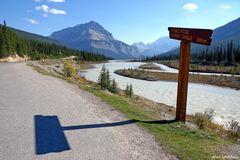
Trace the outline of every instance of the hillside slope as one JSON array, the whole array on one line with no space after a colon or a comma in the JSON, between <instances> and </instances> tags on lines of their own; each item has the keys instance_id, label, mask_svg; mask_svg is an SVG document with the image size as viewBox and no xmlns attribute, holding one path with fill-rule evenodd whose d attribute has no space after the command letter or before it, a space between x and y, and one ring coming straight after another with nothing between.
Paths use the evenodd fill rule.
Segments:
<instances>
[{"instance_id":1,"label":"hillside slope","mask_svg":"<svg viewBox=\"0 0 240 160\"><path fill-rule=\"evenodd\" d=\"M17 29L9 27L9 29L16 33L17 35L25 39L32 40L41 41L39 42L44 42L48 43L61 45L61 43L56 40L46 37L36 34L32 33Z\"/></svg>"}]
</instances>

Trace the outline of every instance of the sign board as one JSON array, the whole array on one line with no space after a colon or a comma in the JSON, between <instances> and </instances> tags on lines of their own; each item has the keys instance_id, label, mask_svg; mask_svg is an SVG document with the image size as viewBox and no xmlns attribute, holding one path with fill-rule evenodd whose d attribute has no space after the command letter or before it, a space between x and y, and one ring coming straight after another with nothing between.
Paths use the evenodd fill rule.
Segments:
<instances>
[{"instance_id":1,"label":"sign board","mask_svg":"<svg viewBox=\"0 0 240 160\"><path fill-rule=\"evenodd\" d=\"M170 38L174 39L181 40L179 64L178 83L177 99L176 114L176 120L179 121L185 122L186 118L186 112L187 98L188 82L189 72L190 56L190 52L191 42L194 43L206 45L210 45L212 40L211 38L212 34L213 31L208 29L203 29L183 28L169 27L168 29Z\"/></svg>"},{"instance_id":2,"label":"sign board","mask_svg":"<svg viewBox=\"0 0 240 160\"><path fill-rule=\"evenodd\" d=\"M169 34L170 38L180 40L184 40L189 41L193 43L201 44L206 45L210 45L212 40L211 37L213 31L209 29L197 29L185 28L181 28L169 27L168 30L169 30Z\"/></svg>"}]
</instances>

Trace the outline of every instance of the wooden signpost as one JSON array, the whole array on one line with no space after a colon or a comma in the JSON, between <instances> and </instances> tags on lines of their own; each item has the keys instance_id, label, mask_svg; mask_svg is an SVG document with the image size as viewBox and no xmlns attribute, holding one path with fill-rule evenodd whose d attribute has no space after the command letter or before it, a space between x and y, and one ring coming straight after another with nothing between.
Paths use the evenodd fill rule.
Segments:
<instances>
[{"instance_id":1,"label":"wooden signpost","mask_svg":"<svg viewBox=\"0 0 240 160\"><path fill-rule=\"evenodd\" d=\"M188 80L189 74L190 54L191 42L194 43L206 45L210 45L212 40L211 38L212 34L213 31L208 29L201 29L181 28L169 27L168 29L170 38L174 39L181 40L180 49L179 69L178 78L178 88L177 97L176 116L176 120L179 121L185 122L186 118L186 108L187 100Z\"/></svg>"}]
</instances>

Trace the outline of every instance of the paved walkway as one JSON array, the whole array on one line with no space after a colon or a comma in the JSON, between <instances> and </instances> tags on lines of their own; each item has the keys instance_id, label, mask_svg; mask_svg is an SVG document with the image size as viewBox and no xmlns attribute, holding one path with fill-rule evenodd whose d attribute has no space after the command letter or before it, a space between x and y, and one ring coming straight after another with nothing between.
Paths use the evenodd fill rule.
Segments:
<instances>
[{"instance_id":1,"label":"paved walkway","mask_svg":"<svg viewBox=\"0 0 240 160\"><path fill-rule=\"evenodd\" d=\"M174 159L174 157L165 153L157 144L152 136L141 129L131 121L127 120L124 115L114 110L103 102L98 98L87 92L80 90L75 86L61 80L48 76L41 75L23 63L0 63L0 159L7 160L50 159L64 160L66 159L77 160L109 160L128 160L126 159L147 160L156 159L160 160L169 159Z\"/></svg>"}]
</instances>

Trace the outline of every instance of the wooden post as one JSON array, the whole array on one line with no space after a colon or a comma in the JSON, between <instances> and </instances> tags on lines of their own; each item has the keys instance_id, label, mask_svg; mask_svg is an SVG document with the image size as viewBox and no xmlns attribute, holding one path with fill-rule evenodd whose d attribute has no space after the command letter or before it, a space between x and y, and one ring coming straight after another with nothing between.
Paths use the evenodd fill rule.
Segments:
<instances>
[{"instance_id":1,"label":"wooden post","mask_svg":"<svg viewBox=\"0 0 240 160\"><path fill-rule=\"evenodd\" d=\"M188 82L189 72L190 54L190 50L191 44L190 42L185 40L181 40L180 51L179 69L178 78L178 86L177 99L176 116L176 120L178 121L185 122L186 118L186 108L187 100Z\"/></svg>"},{"instance_id":2,"label":"wooden post","mask_svg":"<svg viewBox=\"0 0 240 160\"><path fill-rule=\"evenodd\" d=\"M168 28L169 32L169 37L173 39L181 40L180 51L179 69L178 82L177 100L176 113L176 120L178 121L185 122L186 118L186 109L187 101L188 81L189 74L190 54L191 42L194 43L205 45L210 45L212 40L211 38L212 34L213 31L208 29L202 29L186 28L182 28L170 27Z\"/></svg>"}]
</instances>

